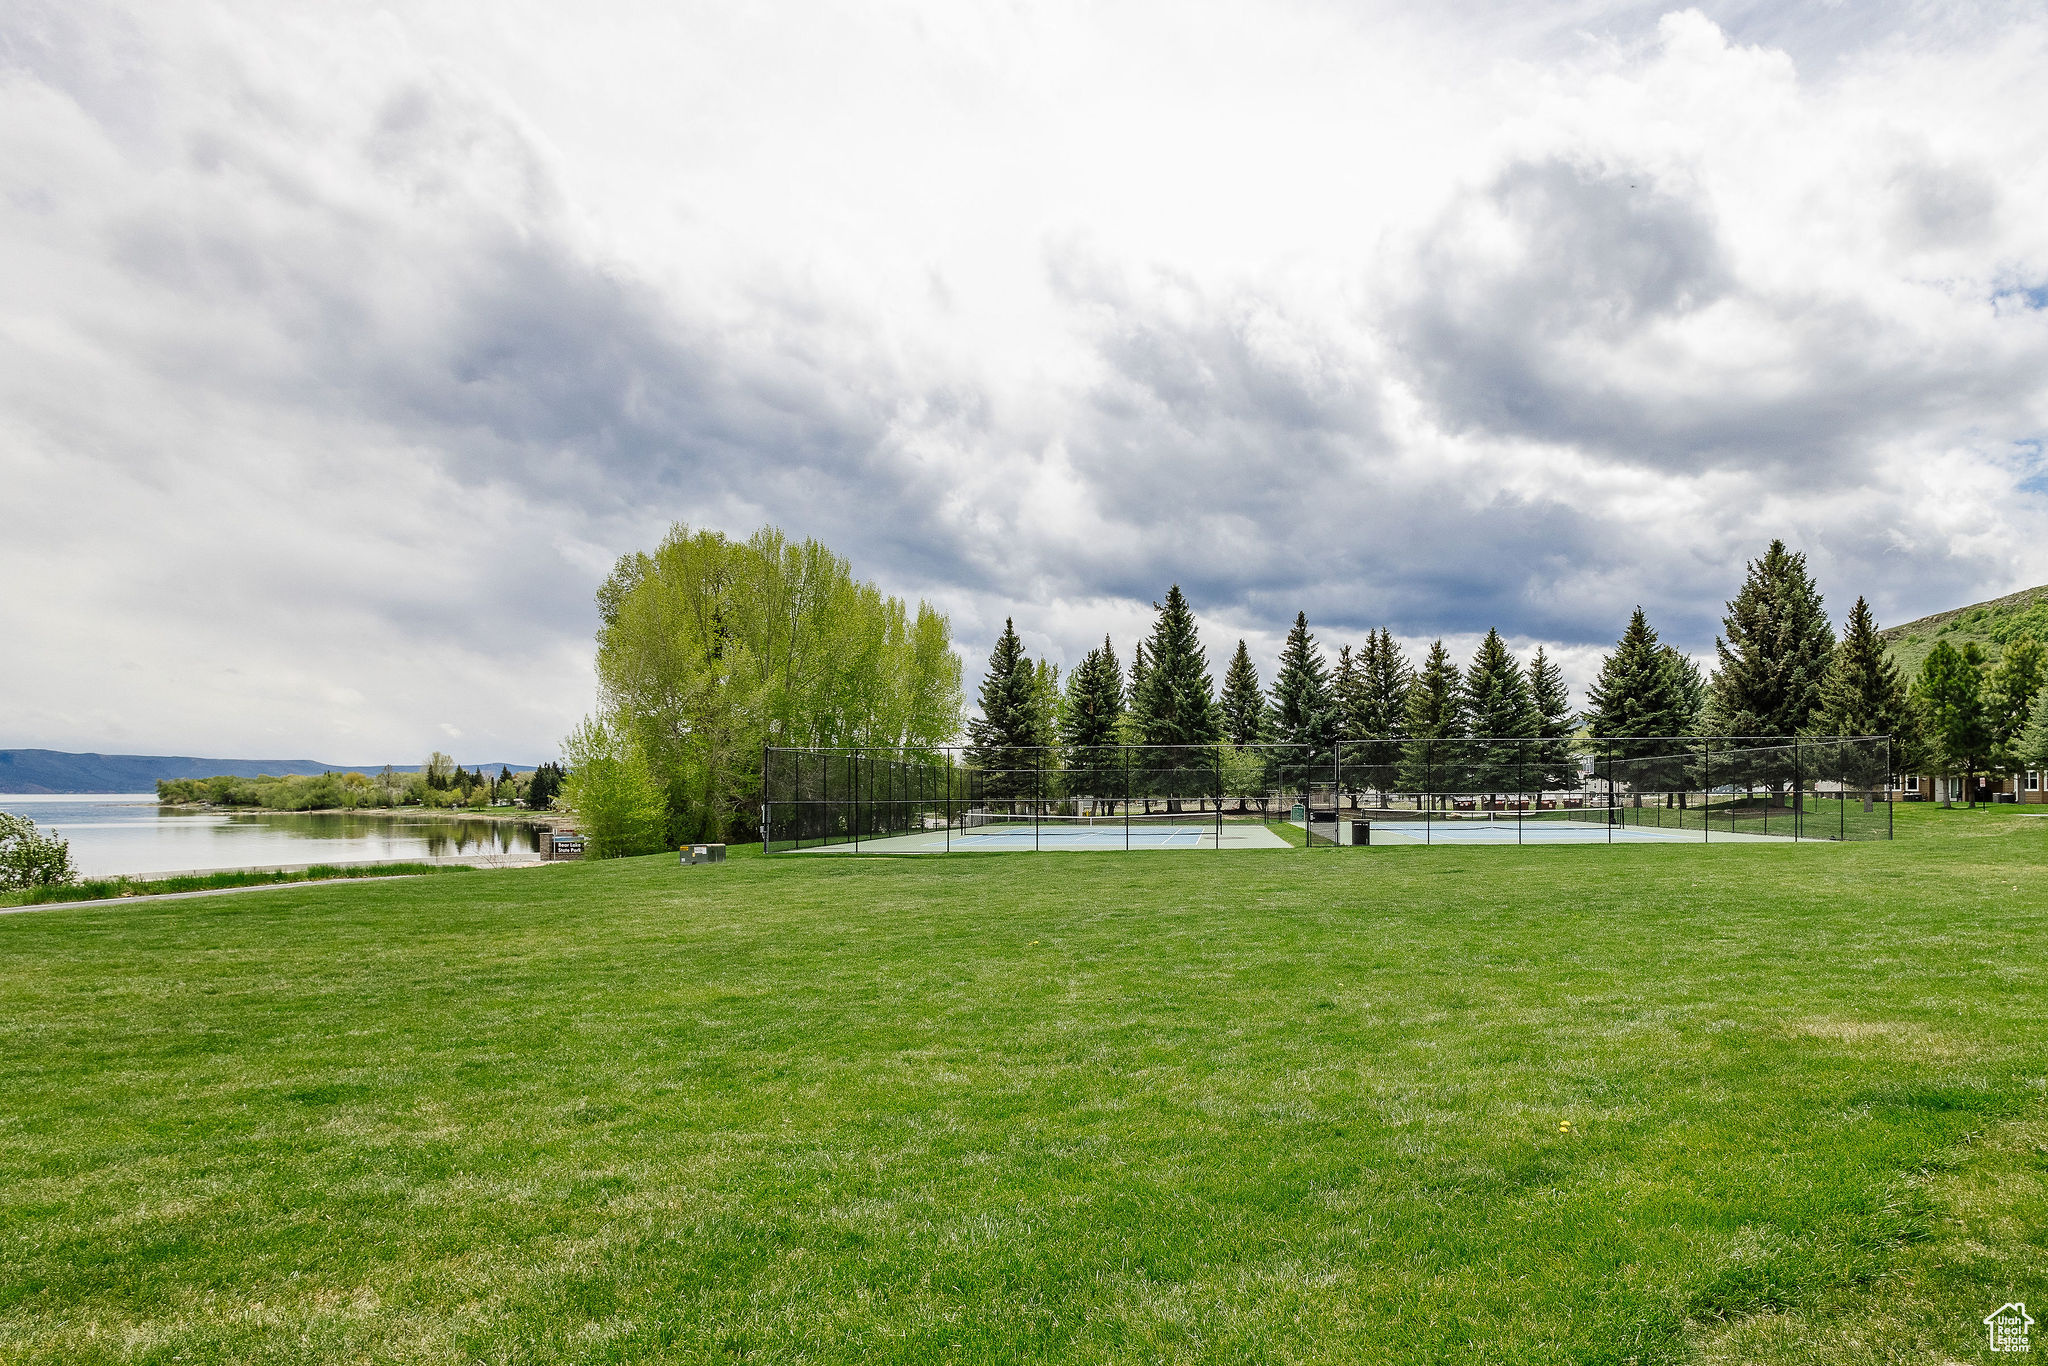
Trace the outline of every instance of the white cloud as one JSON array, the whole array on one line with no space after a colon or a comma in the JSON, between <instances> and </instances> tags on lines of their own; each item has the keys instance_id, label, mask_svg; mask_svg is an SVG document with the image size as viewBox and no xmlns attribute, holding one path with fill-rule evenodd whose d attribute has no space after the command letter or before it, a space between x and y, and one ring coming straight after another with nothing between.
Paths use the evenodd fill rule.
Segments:
<instances>
[{"instance_id":1,"label":"white cloud","mask_svg":"<svg viewBox=\"0 0 2048 1366\"><path fill-rule=\"evenodd\" d=\"M1011 613L1034 648L1070 663L1107 630L1125 651L1170 580L1192 593L1218 674L1239 634L1268 660L1298 608L1330 647L1385 622L1405 639L1548 641L1581 684L1638 601L1672 640L1703 651L1746 559L1780 533L1808 551L1837 610L1862 591L1891 619L2048 579L2041 434L2048 421L2046 22L2025 6L1473 6L1440 13L1302 4L676 7L453 3L375 15L315 4L18 3L0 18L0 567L4 743L398 760L461 734L468 760L542 758L590 697L590 593L612 559L679 519L741 532L764 520L827 541L888 587L951 611L972 666Z\"/></svg>"}]
</instances>

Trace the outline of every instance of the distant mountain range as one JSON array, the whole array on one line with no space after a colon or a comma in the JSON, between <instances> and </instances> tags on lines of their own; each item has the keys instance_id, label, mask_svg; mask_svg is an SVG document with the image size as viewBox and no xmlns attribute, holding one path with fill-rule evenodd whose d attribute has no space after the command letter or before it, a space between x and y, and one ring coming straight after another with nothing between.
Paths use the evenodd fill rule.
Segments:
<instances>
[{"instance_id":1,"label":"distant mountain range","mask_svg":"<svg viewBox=\"0 0 2048 1366\"><path fill-rule=\"evenodd\" d=\"M1883 630L1880 634L1909 680L1916 673L1937 639L1944 639L1959 649L1969 642L1978 643L1989 660L2001 659L2006 643L2027 634L2048 643L2048 584L1992 600L1944 611Z\"/></svg>"},{"instance_id":2,"label":"distant mountain range","mask_svg":"<svg viewBox=\"0 0 2048 1366\"><path fill-rule=\"evenodd\" d=\"M385 764L333 764L307 760L245 760L174 756L109 755L30 749L0 750L0 793L35 794L152 792L158 779L300 775L353 771L376 774ZM533 766L492 762L462 765L495 775L502 767L515 772L532 772ZM398 772L417 772L419 764L390 765Z\"/></svg>"}]
</instances>

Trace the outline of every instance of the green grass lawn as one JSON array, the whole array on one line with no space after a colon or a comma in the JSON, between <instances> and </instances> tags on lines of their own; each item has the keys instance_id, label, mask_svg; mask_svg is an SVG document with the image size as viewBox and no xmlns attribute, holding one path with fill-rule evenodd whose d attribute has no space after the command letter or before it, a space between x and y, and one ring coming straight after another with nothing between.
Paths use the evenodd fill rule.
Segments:
<instances>
[{"instance_id":1,"label":"green grass lawn","mask_svg":"<svg viewBox=\"0 0 2048 1366\"><path fill-rule=\"evenodd\" d=\"M2010 1298L2048 1306L2048 912L2048 818L1908 807L1894 844L1423 848L875 859L737 857L723 867L677 868L672 857L0 917L0 1361L1781 1362L1986 1360L1978 1319Z\"/></svg>"}]
</instances>

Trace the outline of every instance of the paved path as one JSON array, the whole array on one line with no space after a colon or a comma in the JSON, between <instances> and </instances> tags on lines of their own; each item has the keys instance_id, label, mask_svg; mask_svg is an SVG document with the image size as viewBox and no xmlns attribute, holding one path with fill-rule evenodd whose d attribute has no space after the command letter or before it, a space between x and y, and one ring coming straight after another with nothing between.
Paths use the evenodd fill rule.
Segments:
<instances>
[{"instance_id":1,"label":"paved path","mask_svg":"<svg viewBox=\"0 0 2048 1366\"><path fill-rule=\"evenodd\" d=\"M80 901L57 901L0 908L0 915L67 909L92 908L273 890L287 888L299 888L348 883L370 883L426 875L422 874L399 874L386 876L351 878L337 878L260 884L170 893L159 893Z\"/></svg>"}]
</instances>

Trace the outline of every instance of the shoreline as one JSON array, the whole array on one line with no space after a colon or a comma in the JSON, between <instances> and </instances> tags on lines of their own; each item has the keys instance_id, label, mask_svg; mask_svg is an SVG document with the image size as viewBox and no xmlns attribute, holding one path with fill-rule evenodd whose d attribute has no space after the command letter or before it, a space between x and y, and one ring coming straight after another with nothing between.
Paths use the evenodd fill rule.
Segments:
<instances>
[{"instance_id":1,"label":"shoreline","mask_svg":"<svg viewBox=\"0 0 2048 1366\"><path fill-rule=\"evenodd\" d=\"M520 808L501 808L478 810L456 808L394 807L357 807L281 810L260 806L224 805L209 803L156 802L157 808L179 811L288 815L338 815L396 817L422 817L445 820L474 820L510 822L550 826L569 823L570 818L566 813L555 811L536 811Z\"/></svg>"}]
</instances>

